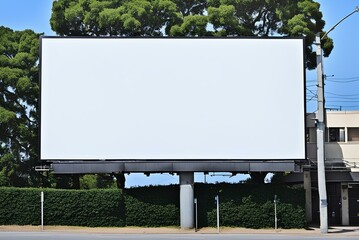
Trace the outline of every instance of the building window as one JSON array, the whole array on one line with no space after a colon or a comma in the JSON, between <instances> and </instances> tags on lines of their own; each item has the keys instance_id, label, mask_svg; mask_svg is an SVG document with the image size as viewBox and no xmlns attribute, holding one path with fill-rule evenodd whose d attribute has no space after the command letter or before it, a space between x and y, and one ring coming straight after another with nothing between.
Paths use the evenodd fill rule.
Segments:
<instances>
[{"instance_id":1,"label":"building window","mask_svg":"<svg viewBox=\"0 0 359 240\"><path fill-rule=\"evenodd\" d=\"M348 128L348 141L359 141L359 128Z\"/></svg>"},{"instance_id":2,"label":"building window","mask_svg":"<svg viewBox=\"0 0 359 240\"><path fill-rule=\"evenodd\" d=\"M344 142L345 140L345 129L343 128L328 128L328 138L329 142Z\"/></svg>"}]
</instances>

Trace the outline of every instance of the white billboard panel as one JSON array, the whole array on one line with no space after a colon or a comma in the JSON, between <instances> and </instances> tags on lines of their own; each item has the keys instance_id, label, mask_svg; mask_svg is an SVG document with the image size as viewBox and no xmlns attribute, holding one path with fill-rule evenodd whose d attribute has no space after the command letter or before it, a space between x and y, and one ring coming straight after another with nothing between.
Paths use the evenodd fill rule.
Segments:
<instances>
[{"instance_id":1,"label":"white billboard panel","mask_svg":"<svg viewBox=\"0 0 359 240\"><path fill-rule=\"evenodd\" d=\"M200 39L156 38L74 38L42 37L41 45L41 160L95 160L99 159L116 160L184 160L239 159L244 160L305 159L305 108L303 39L284 39L272 38L260 39L222 38Z\"/></svg>"}]
</instances>

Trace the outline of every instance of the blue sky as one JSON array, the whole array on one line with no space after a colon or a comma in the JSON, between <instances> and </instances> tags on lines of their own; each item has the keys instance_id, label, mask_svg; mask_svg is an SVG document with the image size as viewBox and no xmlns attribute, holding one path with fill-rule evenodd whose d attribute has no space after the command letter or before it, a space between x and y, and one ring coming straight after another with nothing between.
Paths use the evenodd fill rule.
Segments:
<instances>
[{"instance_id":1,"label":"blue sky","mask_svg":"<svg viewBox=\"0 0 359 240\"><path fill-rule=\"evenodd\" d=\"M346 110L359 110L359 63L358 59L359 49L358 38L359 40L359 13L355 13L334 29L329 35L334 41L334 48L330 57L324 59L324 74L328 76L325 83L326 101L326 107L330 108ZM51 29L49 22L51 12L52 0L0 0L0 25L1 25L17 30L31 29L39 33L45 33L45 35L57 35ZM354 10L356 6L359 6L359 0L319 0L326 24L324 30L328 30L342 18ZM178 183L178 176L166 174L156 174L146 177L142 174L131 174L127 177L126 186L166 184L173 183ZM316 90L316 71L307 71L307 112L313 112L317 109L315 94ZM236 182L247 178L249 175L239 175L234 177L224 176L218 172L217 176L207 176L207 182L225 181ZM203 174L195 174L195 181L203 182L204 178Z\"/></svg>"},{"instance_id":2,"label":"blue sky","mask_svg":"<svg viewBox=\"0 0 359 240\"><path fill-rule=\"evenodd\" d=\"M342 110L359 110L359 64L358 60L359 48L358 42L359 32L359 13L355 13L344 21L328 34L334 40L334 48L329 58L324 58L324 74L328 76L325 85L326 107L338 109L341 105ZM326 20L325 30L328 30L340 20L354 10L355 6L359 6L359 0L343 0L339 1L333 0L323 0L318 2L320 2L325 22ZM307 86L310 90L315 92L316 71L307 71ZM308 102L307 111L312 112L316 110L317 106L315 102L315 97L312 101ZM306 96L308 101L313 94L310 93Z\"/></svg>"}]
</instances>

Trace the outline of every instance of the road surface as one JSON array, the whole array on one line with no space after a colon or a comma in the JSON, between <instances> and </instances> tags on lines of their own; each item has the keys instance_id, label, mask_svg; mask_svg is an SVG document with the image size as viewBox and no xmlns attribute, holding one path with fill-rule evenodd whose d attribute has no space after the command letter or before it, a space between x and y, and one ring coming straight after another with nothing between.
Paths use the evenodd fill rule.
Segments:
<instances>
[{"instance_id":1,"label":"road surface","mask_svg":"<svg viewBox=\"0 0 359 240\"><path fill-rule=\"evenodd\" d=\"M167 239L180 240L215 240L219 239L224 240L239 240L243 239L250 240L305 240L328 239L359 239L359 235L357 234L350 235L344 234L327 234L323 235L319 234L305 234L301 235L295 234L223 234L110 234L88 233L52 232L0 232L0 240L76 240L110 240L114 239L119 240L135 240L139 239L152 240L163 240Z\"/></svg>"}]
</instances>

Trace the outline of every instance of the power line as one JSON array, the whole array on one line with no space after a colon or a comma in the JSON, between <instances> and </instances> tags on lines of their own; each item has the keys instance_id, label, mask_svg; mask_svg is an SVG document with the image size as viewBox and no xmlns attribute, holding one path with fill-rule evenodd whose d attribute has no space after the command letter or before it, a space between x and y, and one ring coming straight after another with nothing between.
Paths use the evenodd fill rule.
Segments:
<instances>
[{"instance_id":1,"label":"power line","mask_svg":"<svg viewBox=\"0 0 359 240\"><path fill-rule=\"evenodd\" d=\"M359 81L359 76L351 77L331 77L335 75L333 75L331 76L326 76L325 81L342 82L348 82ZM315 82L318 80L316 79L310 79L305 81L308 83L309 82Z\"/></svg>"},{"instance_id":2,"label":"power line","mask_svg":"<svg viewBox=\"0 0 359 240\"><path fill-rule=\"evenodd\" d=\"M326 99L340 99L355 100L359 100L359 97L352 97L338 96L327 96Z\"/></svg>"},{"instance_id":3,"label":"power line","mask_svg":"<svg viewBox=\"0 0 359 240\"><path fill-rule=\"evenodd\" d=\"M325 102L341 102L354 103L358 102L359 104L359 99L358 101L354 100L330 100Z\"/></svg>"},{"instance_id":4,"label":"power line","mask_svg":"<svg viewBox=\"0 0 359 240\"><path fill-rule=\"evenodd\" d=\"M337 96L349 97L352 96L359 96L359 94L340 94L329 92L324 92L327 94L331 94Z\"/></svg>"},{"instance_id":5,"label":"power line","mask_svg":"<svg viewBox=\"0 0 359 240\"><path fill-rule=\"evenodd\" d=\"M316 100L318 98L316 96L312 96L309 100L305 101L308 103L308 102Z\"/></svg>"},{"instance_id":6,"label":"power line","mask_svg":"<svg viewBox=\"0 0 359 240\"><path fill-rule=\"evenodd\" d=\"M344 83L342 84L347 83L358 82L359 80L359 78L351 80L339 80L327 79L326 81L332 82L335 83Z\"/></svg>"},{"instance_id":7,"label":"power line","mask_svg":"<svg viewBox=\"0 0 359 240\"><path fill-rule=\"evenodd\" d=\"M306 90L308 91L316 96L318 95L314 92L315 91L310 90L307 86Z\"/></svg>"},{"instance_id":8,"label":"power line","mask_svg":"<svg viewBox=\"0 0 359 240\"><path fill-rule=\"evenodd\" d=\"M340 78L336 77L334 77L330 79L341 80L350 80L359 79L359 76L355 76L357 77L343 77L345 78L338 77Z\"/></svg>"}]
</instances>

